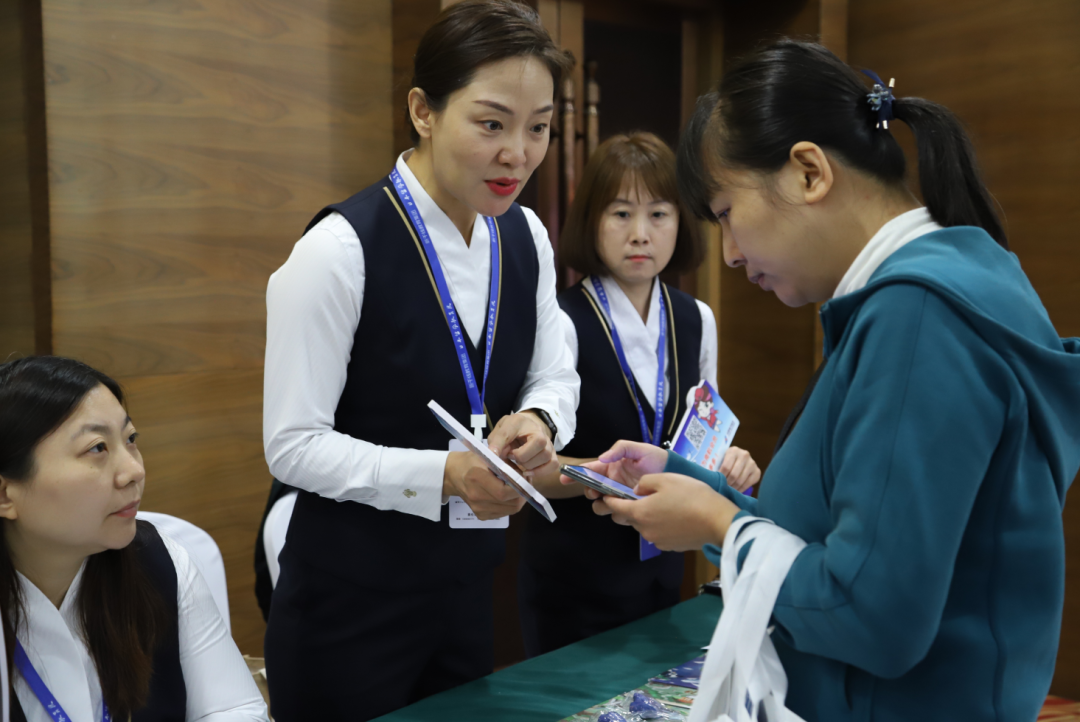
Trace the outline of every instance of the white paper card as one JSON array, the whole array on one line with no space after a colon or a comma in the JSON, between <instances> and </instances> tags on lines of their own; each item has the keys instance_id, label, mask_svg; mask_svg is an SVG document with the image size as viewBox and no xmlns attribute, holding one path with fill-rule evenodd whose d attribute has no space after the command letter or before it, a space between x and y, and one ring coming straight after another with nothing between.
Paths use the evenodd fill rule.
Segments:
<instances>
[{"instance_id":1,"label":"white paper card","mask_svg":"<svg viewBox=\"0 0 1080 722\"><path fill-rule=\"evenodd\" d=\"M470 451L482 458L495 476L509 485L544 517L554 523L556 515L549 502L520 474L488 448L487 444L477 439L475 435L463 426L440 405L433 400L427 405L442 425Z\"/></svg>"}]
</instances>

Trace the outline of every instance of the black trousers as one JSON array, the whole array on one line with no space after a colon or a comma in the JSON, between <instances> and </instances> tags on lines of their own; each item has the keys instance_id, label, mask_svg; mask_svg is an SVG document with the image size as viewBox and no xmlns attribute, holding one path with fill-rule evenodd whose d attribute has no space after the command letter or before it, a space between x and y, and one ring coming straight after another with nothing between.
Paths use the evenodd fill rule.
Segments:
<instances>
[{"instance_id":1,"label":"black trousers","mask_svg":"<svg viewBox=\"0 0 1080 722\"><path fill-rule=\"evenodd\" d=\"M526 654L530 658L546 653L633 621L676 604L680 601L680 588L666 587L654 580L633 593L614 593L591 581L537 572L523 561L519 566L518 584L520 617Z\"/></svg>"},{"instance_id":2,"label":"black trousers","mask_svg":"<svg viewBox=\"0 0 1080 722\"><path fill-rule=\"evenodd\" d=\"M493 578L490 572L474 582L421 591L386 591L359 587L350 581L290 559L287 547L281 555L281 575L274 591L264 646L271 699L271 713L278 722L298 722L317 719L370 720L422 699L493 672Z\"/></svg>"}]
</instances>

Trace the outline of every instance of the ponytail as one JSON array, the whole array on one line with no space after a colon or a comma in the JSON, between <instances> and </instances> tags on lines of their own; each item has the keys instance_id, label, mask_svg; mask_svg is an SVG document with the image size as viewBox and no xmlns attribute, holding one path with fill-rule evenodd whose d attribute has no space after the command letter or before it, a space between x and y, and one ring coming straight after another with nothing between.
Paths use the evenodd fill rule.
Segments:
<instances>
[{"instance_id":1,"label":"ponytail","mask_svg":"<svg viewBox=\"0 0 1080 722\"><path fill-rule=\"evenodd\" d=\"M924 203L935 221L945 227L965 225L981 227L1005 249L1009 247L1005 232L994 208L993 201L980 176L971 142L956 116L944 106L919 98L896 98L893 104L893 117L906 123L914 134L917 146L919 171L919 184Z\"/></svg>"},{"instance_id":2,"label":"ponytail","mask_svg":"<svg viewBox=\"0 0 1080 722\"><path fill-rule=\"evenodd\" d=\"M834 154L846 164L891 187L903 187L907 165L902 149L888 129L880 126L878 114L868 101L868 88L860 75L821 45L784 39L750 56L725 74L716 91L701 97L681 139L677 154L677 179L686 206L701 219L714 220L708 204L719 188L712 172L727 167L772 173L788 162L791 147L802 140L812 142ZM891 116L908 124L917 140L920 188L930 216L943 227L966 225L981 227L1001 246L1008 248L1005 232L979 174L972 144L957 118L943 106L918 98L893 98Z\"/></svg>"}]
</instances>

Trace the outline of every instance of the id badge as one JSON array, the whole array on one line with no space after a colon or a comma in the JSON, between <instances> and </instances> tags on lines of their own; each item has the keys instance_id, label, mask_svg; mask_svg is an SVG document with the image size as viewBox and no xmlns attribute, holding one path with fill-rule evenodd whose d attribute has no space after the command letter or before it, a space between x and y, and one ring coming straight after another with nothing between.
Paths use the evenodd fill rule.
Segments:
<instances>
[{"instance_id":1,"label":"id badge","mask_svg":"<svg viewBox=\"0 0 1080 722\"><path fill-rule=\"evenodd\" d=\"M461 497L451 496L448 503L449 523L451 529L507 529L509 525L509 516L487 521L478 519L466 502ZM464 444L456 439L451 439L449 446L449 451L468 451Z\"/></svg>"}]
</instances>

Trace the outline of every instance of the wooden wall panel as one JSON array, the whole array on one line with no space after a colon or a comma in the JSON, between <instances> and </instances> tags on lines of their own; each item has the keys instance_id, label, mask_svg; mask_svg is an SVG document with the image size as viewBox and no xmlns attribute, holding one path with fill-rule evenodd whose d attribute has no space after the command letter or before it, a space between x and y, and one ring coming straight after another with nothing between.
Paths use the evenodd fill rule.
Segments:
<instances>
[{"instance_id":1,"label":"wooden wall panel","mask_svg":"<svg viewBox=\"0 0 1080 722\"><path fill-rule=\"evenodd\" d=\"M413 73L414 57L423 34L439 14L441 7L440 0L393 0L392 32L393 42L393 70L392 115L395 157L414 145L405 119L405 111Z\"/></svg>"},{"instance_id":2,"label":"wooden wall panel","mask_svg":"<svg viewBox=\"0 0 1080 722\"><path fill-rule=\"evenodd\" d=\"M266 279L283 262L314 212L378 179L391 165L391 0L217 0L205 3L174 0L45 0L43 10L47 95L53 267L54 339L56 353L78 357L121 379L130 390L132 415L142 431L149 481L144 508L178 515L208 529L222 548L227 567L234 634L244 652L262 653L262 621L253 599L252 548L269 481L260 443Z\"/></svg>"},{"instance_id":3,"label":"wooden wall panel","mask_svg":"<svg viewBox=\"0 0 1080 722\"><path fill-rule=\"evenodd\" d=\"M1080 247L1075 239L1080 222L1076 162L1080 157L1080 129L1072 120L1080 115L1080 95L1069 90L1080 83L1080 4L1069 0L1032 0L1023 4L999 0L959 0L945 4L921 0L850 0L849 58L853 65L871 68L884 77L897 77L897 95L917 95L945 104L960 116L972 135L989 188L1001 206L1012 245L1062 336L1080 336ZM1080 515L1073 486L1073 503L1066 508L1067 566L1066 608L1053 693L1080 699Z\"/></svg>"},{"instance_id":4,"label":"wooden wall panel","mask_svg":"<svg viewBox=\"0 0 1080 722\"><path fill-rule=\"evenodd\" d=\"M35 235L34 191L41 188L40 163L34 162L44 155L43 148L36 149L30 144L38 136L32 123L40 120L43 82L40 73L40 38L36 39L36 5L28 0L0 3L0 123L0 363L11 357L33 354L36 348L35 288L33 279Z\"/></svg>"}]
</instances>

